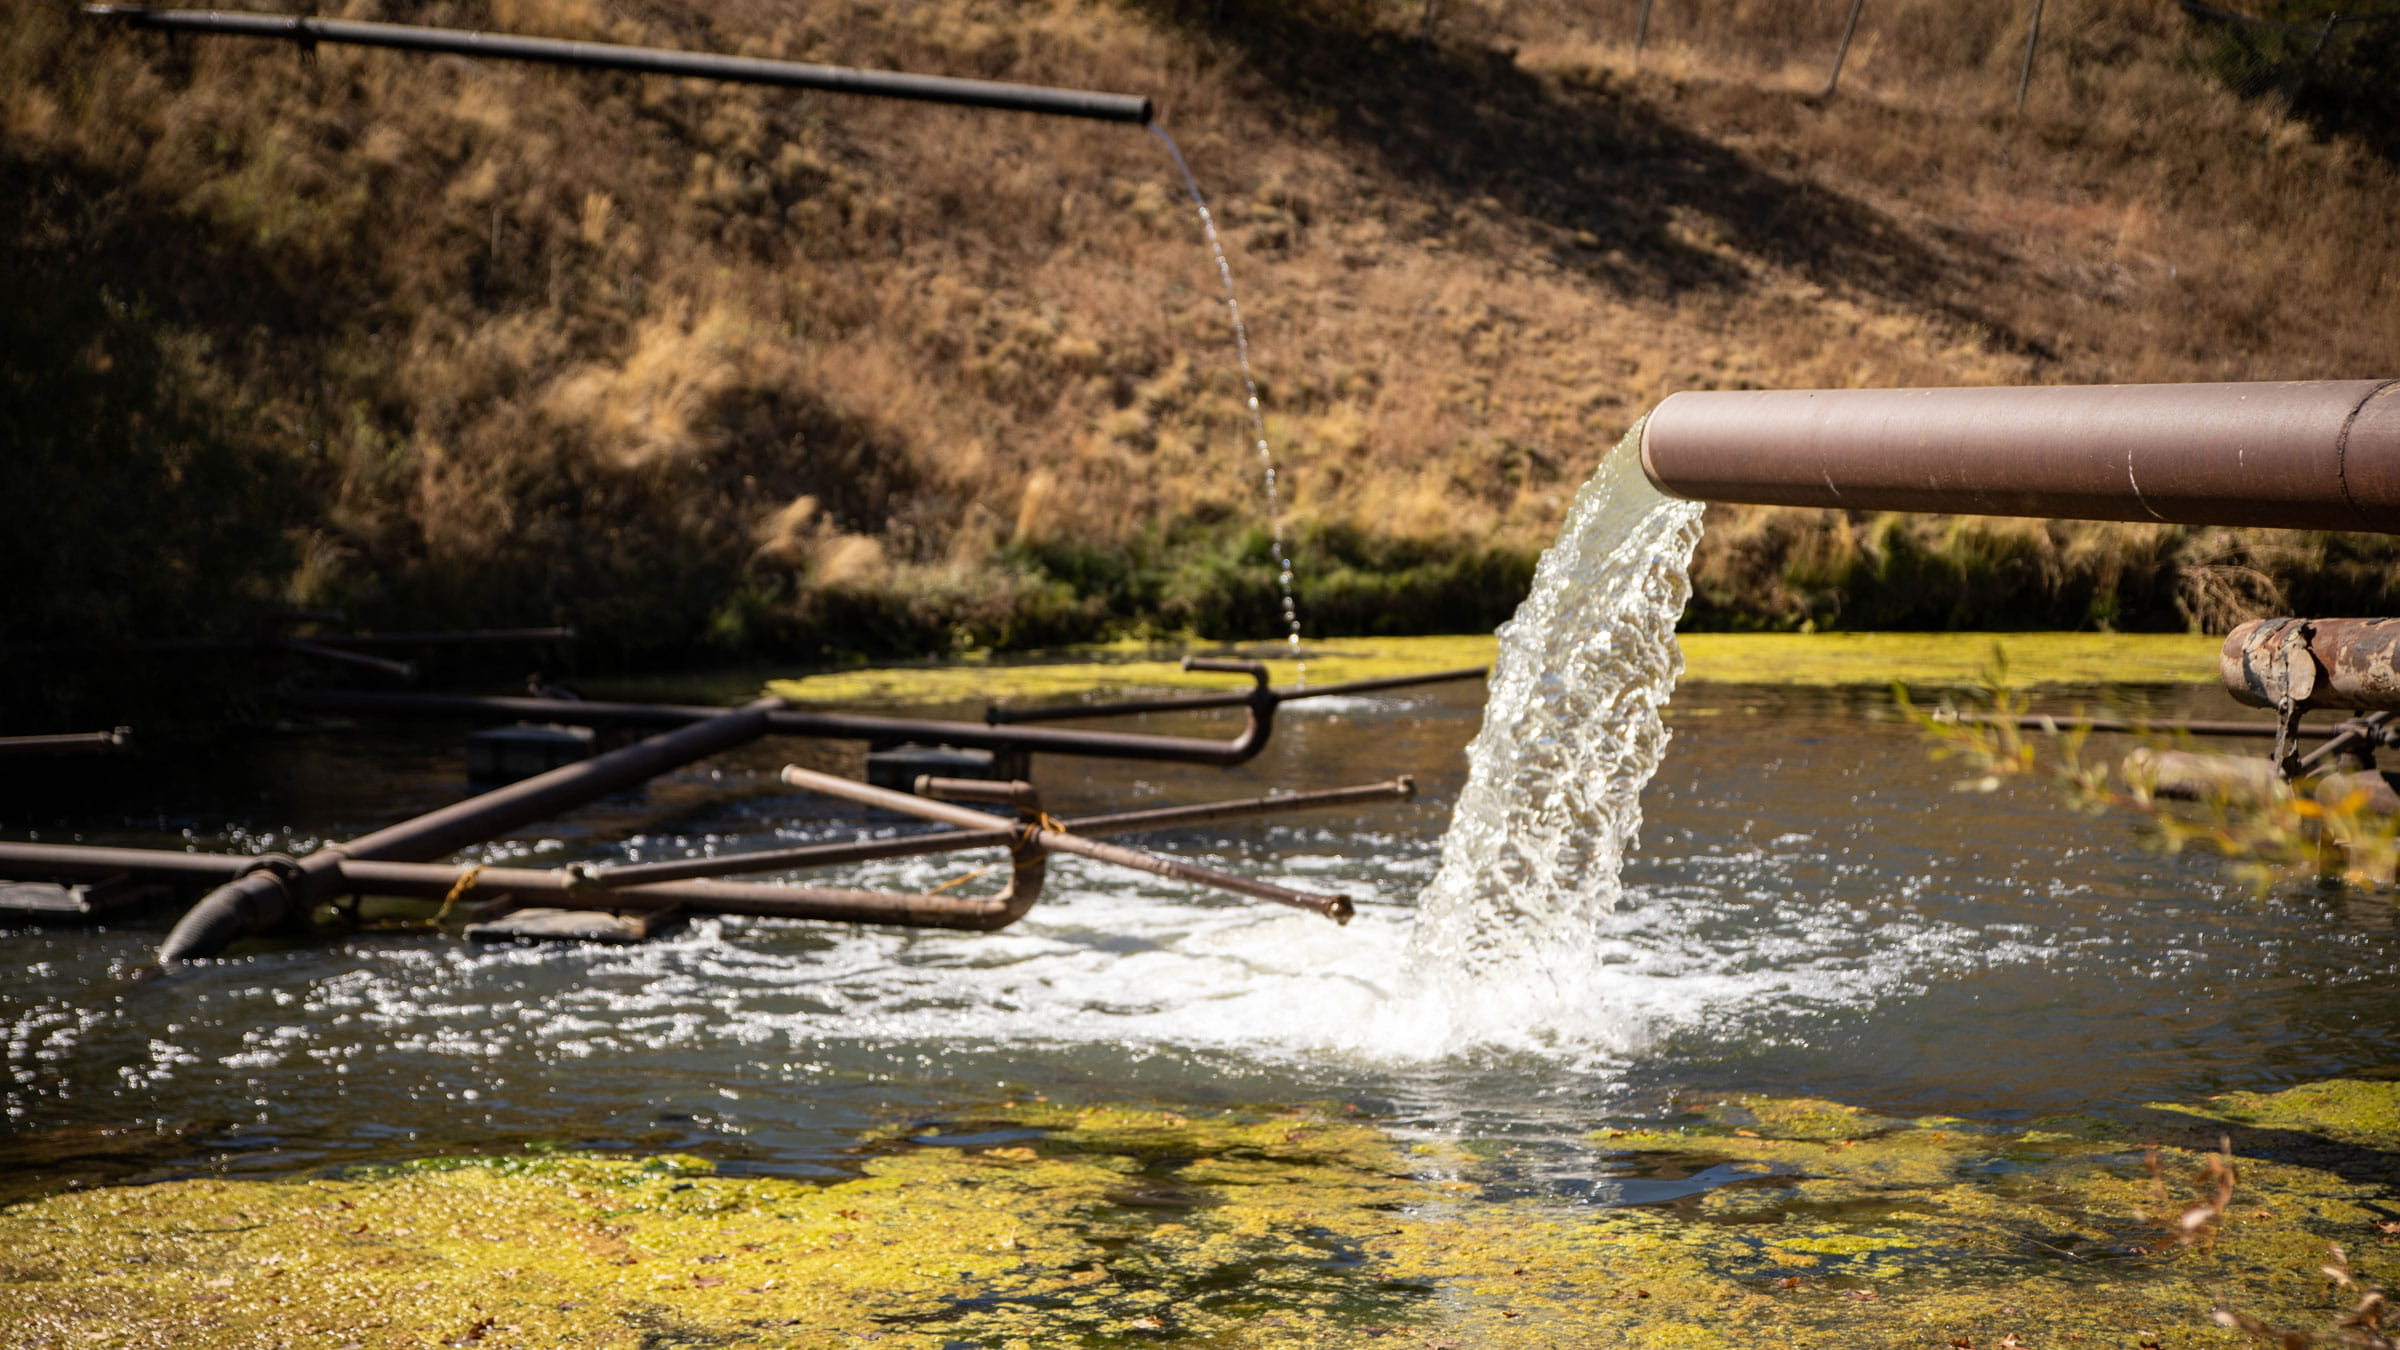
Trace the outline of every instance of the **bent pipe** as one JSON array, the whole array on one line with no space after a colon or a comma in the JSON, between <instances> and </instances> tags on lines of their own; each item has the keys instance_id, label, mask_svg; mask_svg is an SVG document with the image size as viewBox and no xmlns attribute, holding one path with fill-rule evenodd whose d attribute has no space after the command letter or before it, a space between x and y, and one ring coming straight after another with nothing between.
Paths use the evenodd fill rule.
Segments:
<instances>
[{"instance_id":1,"label":"bent pipe","mask_svg":"<svg viewBox=\"0 0 2400 1350\"><path fill-rule=\"evenodd\" d=\"M1152 122L1154 105L1144 97L956 78L924 76L786 61L395 24L222 11L172 10L98 4L85 6L86 16L118 20L141 29L289 40L308 48L327 43L776 86L1138 124Z\"/></svg>"},{"instance_id":2,"label":"bent pipe","mask_svg":"<svg viewBox=\"0 0 2400 1350\"><path fill-rule=\"evenodd\" d=\"M313 903L339 891L344 860L425 861L492 838L766 734L770 714L782 700L763 699L739 709L721 711L703 721L467 799L296 860L265 864L212 890L178 921L156 953L161 967L214 956L239 936L271 930Z\"/></svg>"},{"instance_id":3,"label":"bent pipe","mask_svg":"<svg viewBox=\"0 0 2400 1350\"><path fill-rule=\"evenodd\" d=\"M1239 697L1248 714L1243 730L1229 740L1033 727L1000 727L964 722L802 711L785 707L768 714L768 734L889 744L920 743L982 749L1229 767L1254 759L1268 744L1279 699L1259 663L1187 658L1187 669L1252 675L1255 685ZM293 707L344 714L490 717L596 726L678 726L720 715L727 710L705 706L562 700L507 696L418 695L293 689L280 692L279 699Z\"/></svg>"},{"instance_id":4,"label":"bent pipe","mask_svg":"<svg viewBox=\"0 0 2400 1350\"><path fill-rule=\"evenodd\" d=\"M1722 502L1877 511L1887 510L2400 533L2400 379L2173 385L1676 393L1659 403L1639 437L1643 470L1654 485L1672 496Z\"/></svg>"}]
</instances>

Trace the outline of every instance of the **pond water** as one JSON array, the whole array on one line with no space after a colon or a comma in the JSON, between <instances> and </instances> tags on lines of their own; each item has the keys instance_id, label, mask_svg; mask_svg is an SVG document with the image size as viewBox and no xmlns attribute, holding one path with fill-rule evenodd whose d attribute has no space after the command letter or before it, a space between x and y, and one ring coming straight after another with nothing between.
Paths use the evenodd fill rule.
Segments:
<instances>
[{"instance_id":1,"label":"pond water","mask_svg":"<svg viewBox=\"0 0 2400 1350\"><path fill-rule=\"evenodd\" d=\"M0 1001L8 1064L0 1158L11 1193L202 1172L292 1174L370 1158L515 1149L536 1142L706 1155L734 1172L838 1173L859 1130L1004 1100L1337 1103L1400 1132L1516 1146L1514 1183L1606 1201L1614 1167L1580 1140L1596 1125L1653 1120L1729 1092L1823 1095L1881 1112L2004 1118L2369 1072L2400 1061L2400 1017L2388 990L2400 942L2391 899L2298 888L2258 898L2211 860L2146 852L2126 818L2076 815L2038 785L1962 793L1879 691L1687 685L1667 713L1672 736L1623 887L1555 1016L1476 1028L1428 1015L1405 958L1415 899L1432 877L1484 693L1472 684L1289 705L1265 754L1234 771L1043 759L1035 773L1059 815L1416 776L1417 801L1139 838L1139 843L1302 888L1349 893L1361 912L1349 927L1061 857L1033 913L1001 934L910 933L713 918L645 947L484 947L408 932L246 948L165 978L136 979L173 912L95 930L11 929ZM293 851L417 812L462 792L461 727L362 727L274 736L253 756L178 775L119 779L10 808L11 836ZM909 829L778 785L786 758L858 773L856 749L772 742L656 782L479 854L544 860L654 858ZM915 859L841 870L845 883L924 889L990 859ZM2229 715L2223 695L2194 689L2088 691L2149 712ZM1138 718L1141 730L1224 735L1225 714Z\"/></svg>"}]
</instances>

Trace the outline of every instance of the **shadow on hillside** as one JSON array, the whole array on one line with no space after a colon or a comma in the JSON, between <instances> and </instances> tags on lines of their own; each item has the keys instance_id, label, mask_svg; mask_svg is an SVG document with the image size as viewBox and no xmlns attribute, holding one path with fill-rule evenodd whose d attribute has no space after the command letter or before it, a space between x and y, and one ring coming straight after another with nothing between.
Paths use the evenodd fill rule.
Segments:
<instances>
[{"instance_id":1,"label":"shadow on hillside","mask_svg":"<svg viewBox=\"0 0 2400 1350\"><path fill-rule=\"evenodd\" d=\"M2009 348L2048 354L1968 303L1967 293L1996 277L2001 259L1960 242L1958 253L1939 253L1879 212L1824 188L1777 174L1748 156L1685 128L1609 80L1552 82L1518 68L1510 54L1476 45L1424 41L1369 22L1341 0L1224 0L1216 16L1193 0L1141 0L1155 21L1207 48L1235 51L1279 108L1373 153L1388 169L1446 199L1495 198L1506 211L1564 232L1588 231L1601 241L1599 253L1562 246L1561 261L1594 273L1627 293L1660 298L1695 292L1746 290L1751 279L1739 262L1699 241L1711 235L1739 253L1771 260L1836 293L1868 295L1980 325Z\"/></svg>"}]
</instances>

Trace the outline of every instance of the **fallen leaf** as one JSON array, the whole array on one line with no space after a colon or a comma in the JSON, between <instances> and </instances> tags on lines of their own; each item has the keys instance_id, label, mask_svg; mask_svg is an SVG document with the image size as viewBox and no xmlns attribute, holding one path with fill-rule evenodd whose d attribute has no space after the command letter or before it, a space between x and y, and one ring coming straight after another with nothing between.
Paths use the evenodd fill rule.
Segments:
<instances>
[{"instance_id":1,"label":"fallen leaf","mask_svg":"<svg viewBox=\"0 0 2400 1350\"><path fill-rule=\"evenodd\" d=\"M711 1288L727 1284L727 1278L720 1276L709 1276L695 1275L692 1280L695 1288Z\"/></svg>"}]
</instances>

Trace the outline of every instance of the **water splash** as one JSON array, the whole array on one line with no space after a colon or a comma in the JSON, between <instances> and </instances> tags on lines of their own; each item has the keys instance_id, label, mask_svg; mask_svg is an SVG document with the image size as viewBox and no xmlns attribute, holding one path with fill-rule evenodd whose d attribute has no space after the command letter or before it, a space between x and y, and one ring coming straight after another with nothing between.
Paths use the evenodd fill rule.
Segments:
<instances>
[{"instance_id":1,"label":"water splash","mask_svg":"<svg viewBox=\"0 0 2400 1350\"><path fill-rule=\"evenodd\" d=\"M1574 1002L1598 967L1600 922L1618 903L1620 866L1641 825L1640 794L1659 764L1670 736L1660 715L1684 666L1673 629L1689 596L1688 563L1700 533L1700 505L1664 497L1640 470L1638 422L1580 492L1558 537L1538 565L1530 594L1499 634L1483 727L1469 748L1469 778L1455 809L1435 878L1422 895L1409 957L1425 988L1448 993L1455 1012L1472 1005L1477 1023Z\"/></svg>"},{"instance_id":2,"label":"water splash","mask_svg":"<svg viewBox=\"0 0 2400 1350\"><path fill-rule=\"evenodd\" d=\"M1167 148L1196 209L1201 228L1217 269L1234 336L1237 361L1244 388L1253 441L1259 458L1267 504L1267 517L1277 574L1287 649L1292 659L1299 662L1298 683L1306 684L1306 664L1301 658L1300 622L1293 590L1294 570L1286 548L1280 505L1278 474L1263 417L1263 407L1251 365L1248 336L1226 255L1210 209L1178 145L1164 128L1154 122L1147 124Z\"/></svg>"}]
</instances>

